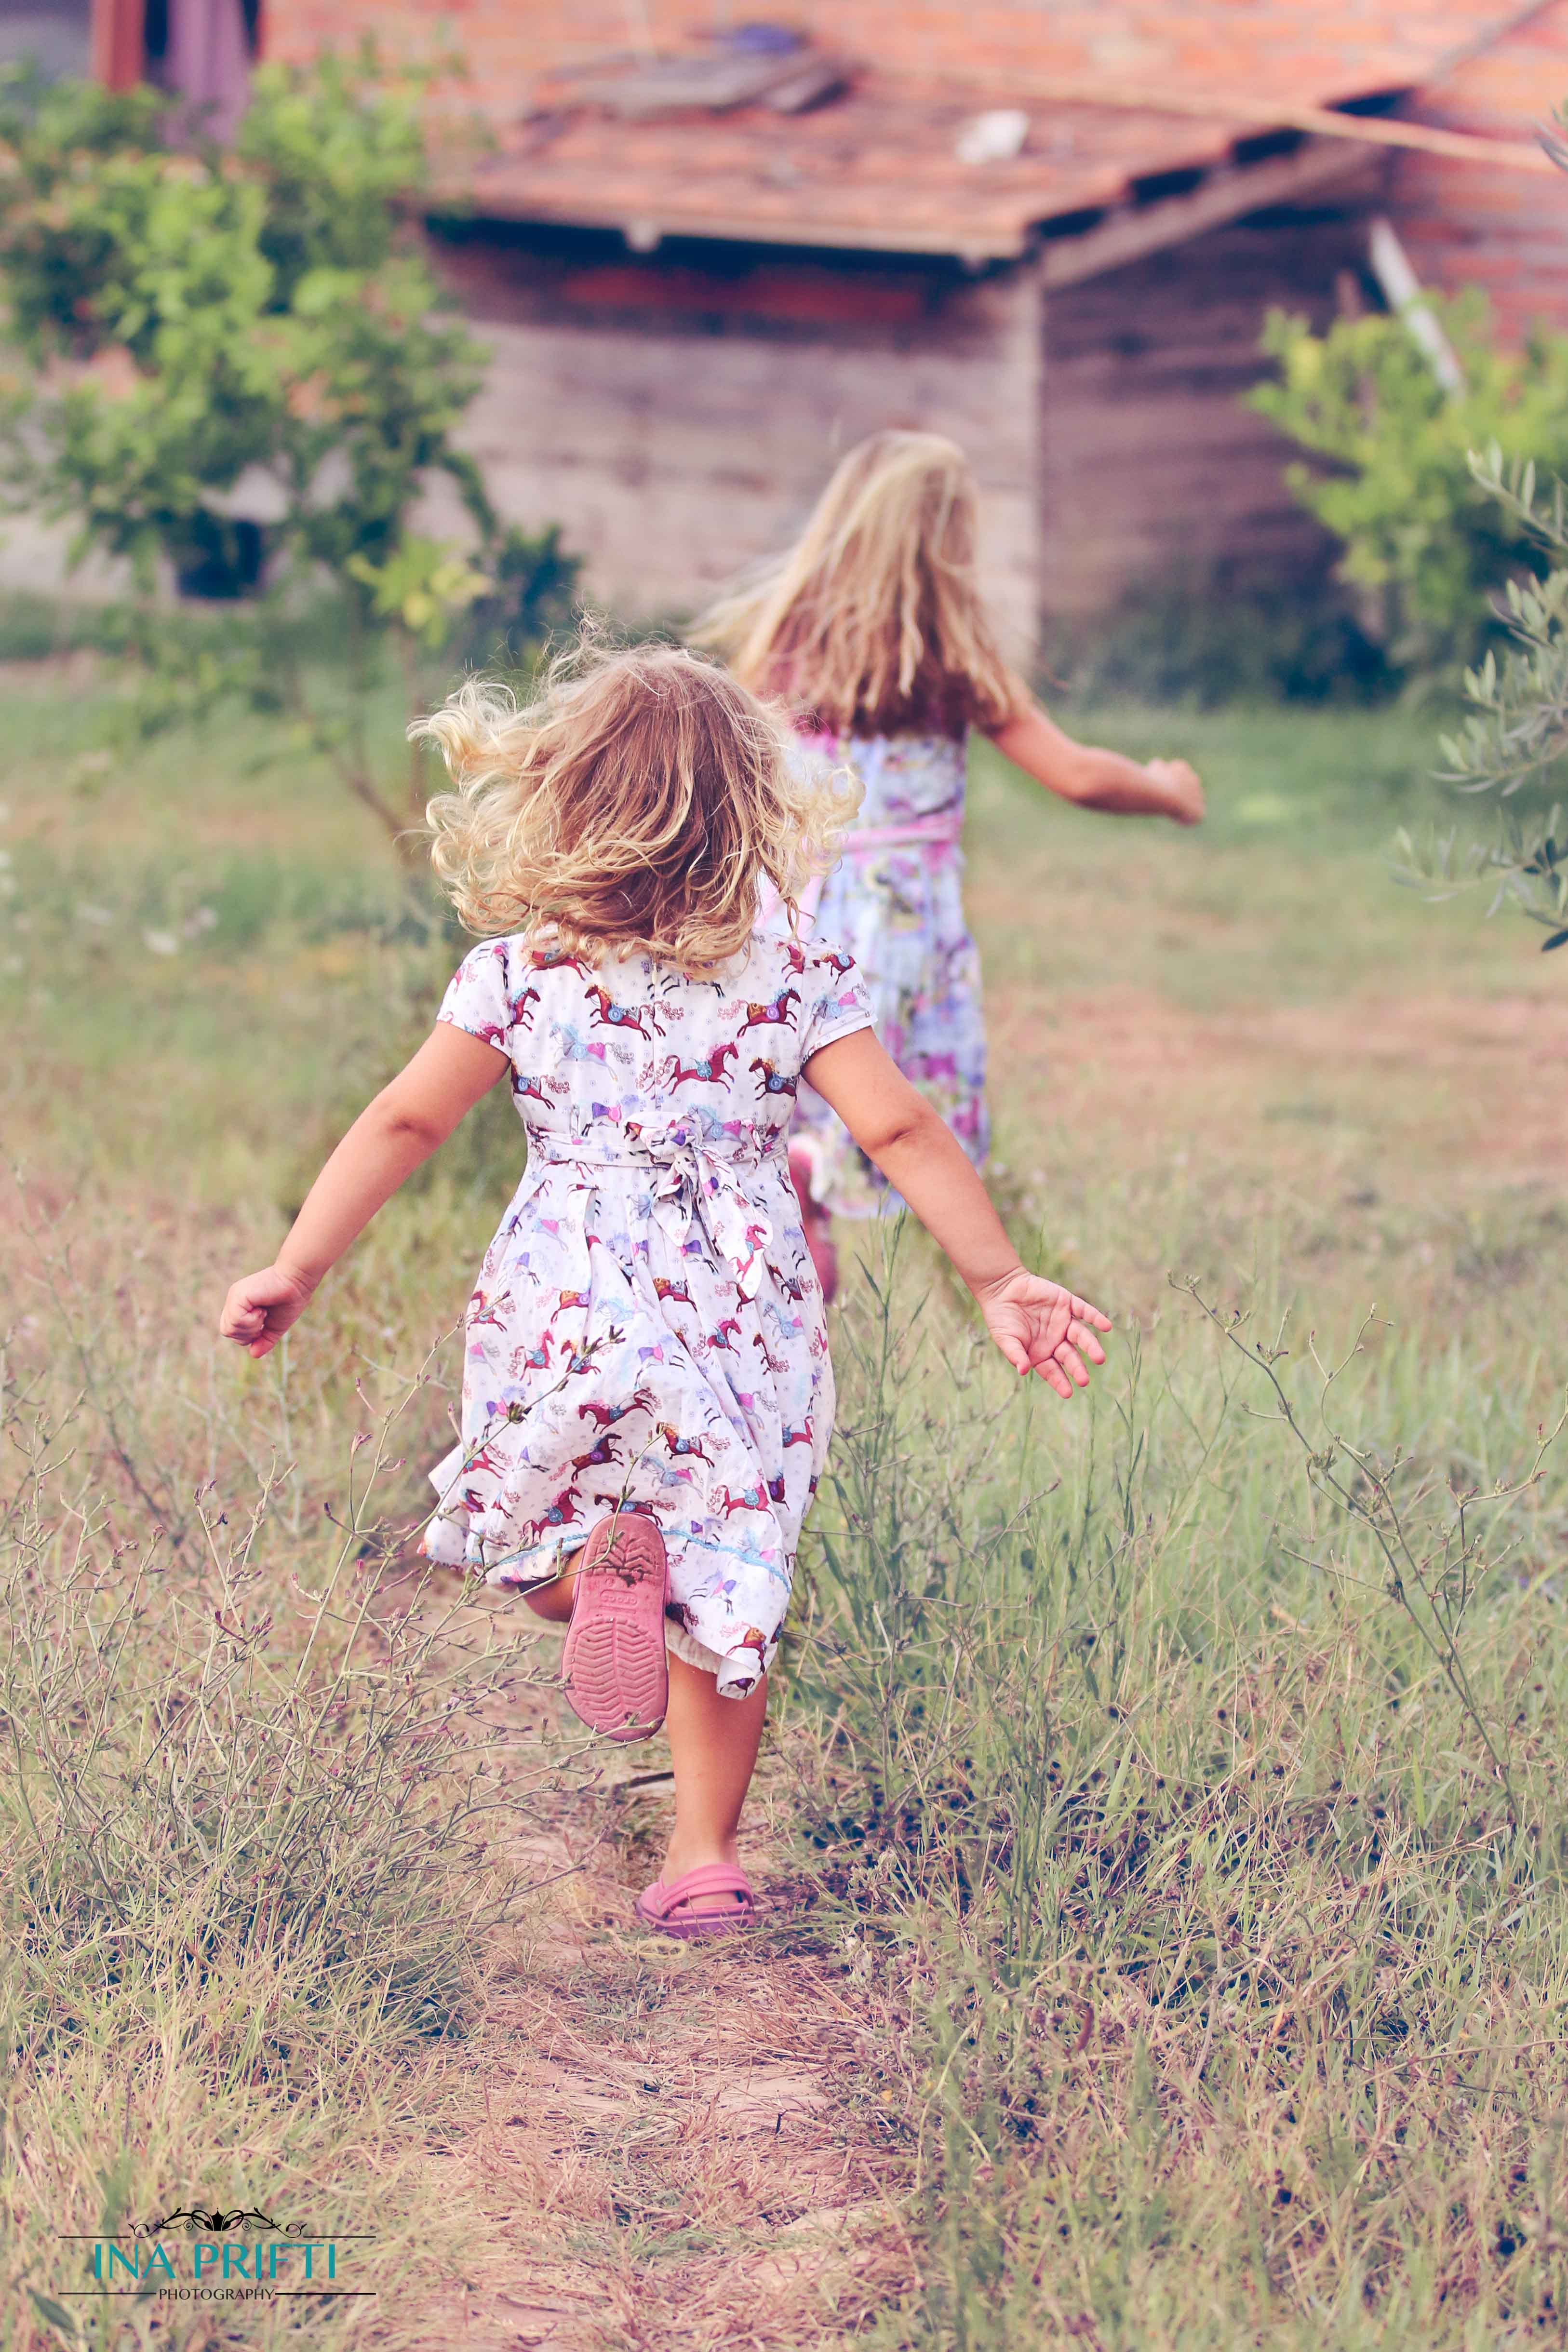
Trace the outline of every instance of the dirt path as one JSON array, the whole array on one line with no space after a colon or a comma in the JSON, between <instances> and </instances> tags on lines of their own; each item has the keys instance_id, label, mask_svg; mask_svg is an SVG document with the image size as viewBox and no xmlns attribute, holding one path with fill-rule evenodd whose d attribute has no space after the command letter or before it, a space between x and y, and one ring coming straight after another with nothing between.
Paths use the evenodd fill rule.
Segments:
<instances>
[{"instance_id":1,"label":"dirt path","mask_svg":"<svg viewBox=\"0 0 1568 2352\"><path fill-rule=\"evenodd\" d=\"M1354 1148L1406 1171L1437 1164L1491 1182L1561 1179L1568 1167L1568 1011L1557 996L1359 998L1331 1004L1236 1006L1202 1013L1128 990L1082 998L1019 996L992 1009L992 1052L1030 1127L1044 1119L1130 1126L1166 1147L1200 1125L1261 1161L1301 1157L1301 1130L1335 1129Z\"/></svg>"},{"instance_id":2,"label":"dirt path","mask_svg":"<svg viewBox=\"0 0 1568 2352\"><path fill-rule=\"evenodd\" d=\"M527 1903L490 1954L480 2025L452 2059L450 2137L437 2155L460 2225L467 2273L422 2319L418 2340L491 2352L711 2352L725 2346L776 2352L838 2344L909 2277L909 2259L890 2197L904 2180L904 2158L878 2118L877 2087L902 2038L898 2024L859 1990L786 1864L779 1822L789 1777L777 1755L759 1775L744 1848L766 1907L754 1934L720 1944L685 1945L646 1934L633 1922L632 1894L653 1874L665 1791L625 1786L665 1761L656 1744L615 1755L594 1795L562 1801L559 1820L515 1845L509 1860L526 1880L556 1882Z\"/></svg>"},{"instance_id":3,"label":"dirt path","mask_svg":"<svg viewBox=\"0 0 1568 2352\"><path fill-rule=\"evenodd\" d=\"M450 2060L447 2138L434 2154L466 2268L407 2340L486 2352L793 2352L845 2344L866 2315L909 2284L914 2263L896 2216L908 2160L886 2123L885 2077L908 2044L907 2024L859 1985L789 1865L788 1757L765 1761L750 1817L746 1857L767 1901L766 1925L734 1944L684 1946L641 1932L632 1918L634 1890L655 1873L666 1791L626 1786L666 1761L657 1743L607 1759L605 1779L591 1796L563 1800L510 1860L528 1882L555 1879L491 1950L478 2028ZM1203 1131L1254 1168L1291 1160L1301 1171L1354 1154L1358 1166L1462 1171L1477 1187L1555 1179L1568 1167L1568 1026L1554 1002L1531 997L1379 1000L1332 1006L1232 1006L1201 1013L1129 991L993 1006L995 1066L1009 1072L1007 1112L1036 1134L1048 1120L1124 1133L1133 1162ZM541 1665L556 1638L540 1630Z\"/></svg>"}]
</instances>

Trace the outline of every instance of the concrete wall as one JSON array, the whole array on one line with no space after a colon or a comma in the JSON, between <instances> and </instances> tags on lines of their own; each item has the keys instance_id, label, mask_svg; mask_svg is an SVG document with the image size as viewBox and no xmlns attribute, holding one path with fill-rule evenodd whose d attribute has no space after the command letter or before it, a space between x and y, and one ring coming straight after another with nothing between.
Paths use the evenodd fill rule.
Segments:
<instances>
[{"instance_id":1,"label":"concrete wall","mask_svg":"<svg viewBox=\"0 0 1568 2352\"><path fill-rule=\"evenodd\" d=\"M950 433L970 451L981 487L983 561L987 587L1020 655L1034 643L1039 572L1040 304L1035 279L1025 271L967 280L959 271L815 263L697 248L638 262L615 240L564 240L544 252L500 228L435 248L494 358L490 380L463 430L503 511L529 524L555 520L586 559L591 590L632 616L694 609L741 566L785 543L801 521L839 455L872 429L909 425Z\"/></svg>"}]
</instances>

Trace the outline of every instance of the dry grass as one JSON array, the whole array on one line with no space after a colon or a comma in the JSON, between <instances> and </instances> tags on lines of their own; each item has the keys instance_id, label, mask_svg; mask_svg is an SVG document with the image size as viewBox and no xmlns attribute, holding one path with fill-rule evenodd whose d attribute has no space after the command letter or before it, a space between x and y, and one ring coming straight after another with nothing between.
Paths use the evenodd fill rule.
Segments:
<instances>
[{"instance_id":1,"label":"dry grass","mask_svg":"<svg viewBox=\"0 0 1568 2352\"><path fill-rule=\"evenodd\" d=\"M814 1633L796 1678L795 1703L821 1727L818 1779L806 1792L822 1888L860 1940L868 1986L921 1984L915 2036L925 2074L907 2107L925 2223L920 2279L886 2338L909 2347L1077 2340L1103 2347L1464 2345L1559 2339L1567 2286L1559 2215L1559 2123L1568 2094L1568 1920L1563 1902L1562 1511L1513 1398L1493 1416L1457 1366L1400 1364L1396 1352L1350 1361L1318 1416L1312 1364L1280 1367L1314 1451L1314 1477L1298 1476L1264 1381L1236 1391L1202 1324L1162 1335L1094 1430L1017 1463L1017 1407L999 1401L987 1370L954 1382L955 1340L912 1343L894 1281L892 1315L862 1307ZM1385 1480L1373 1447L1342 1448L1376 1423L1403 1423L1417 1447ZM1402 1592L1378 1558L1396 1519L1410 1548ZM1336 1441L1354 1511L1334 1512L1323 1486ZM1472 1488L1469 1548L1460 1562L1455 1496ZM1443 1627L1453 1632L1458 1679L1441 1661Z\"/></svg>"},{"instance_id":2,"label":"dry grass","mask_svg":"<svg viewBox=\"0 0 1568 2352\"><path fill-rule=\"evenodd\" d=\"M631 1889L613 1842L580 1858L586 1826L580 1815L573 1830L534 1844L530 1856L576 1869L512 1949L491 1958L477 2080L465 2087L438 2171L455 2202L486 2217L489 2238L460 2295L429 2310L427 2328L482 2347L535 2343L570 2352L664 2347L703 2352L735 2344L772 2347L841 2342L912 2275L907 2242L892 2225L890 2198L905 2185L908 2161L865 2089L893 2038L883 2003L847 1988L841 1959L755 1948L657 1948L628 1930ZM789 1884L760 1837L752 1853L776 1919L789 1909Z\"/></svg>"},{"instance_id":3,"label":"dry grass","mask_svg":"<svg viewBox=\"0 0 1568 2352\"><path fill-rule=\"evenodd\" d=\"M322 778L219 741L107 771L89 756L90 669L5 683L10 899L0 958L16 1053L0 1077L0 1126L29 1183L0 1201L5 1397L4 1902L5 2352L62 2341L33 2301L75 2276L59 2239L197 2199L374 2231L374 2301L268 2309L89 2312L85 2342L607 2347L1100 2346L1102 2352L1493 2346L1563 2337L1560 2120L1567 2103L1558 1473L1481 1506L1457 1635L1470 1705L1432 1654L1433 1607L1452 1612L1452 1495L1520 1478L1561 1387L1563 1123L1558 977L1512 933L1394 895L1377 859L1424 737L1399 719L1192 721L1217 791L1214 826L1195 839L1076 818L985 769L971 869L998 1030L1001 1190L1018 1233L1116 1312L1123 1342L1096 1406L1062 1414L977 1364L949 1286L921 1248L853 1283L839 1336L845 1420L752 1832L770 1908L754 1939L717 1952L644 1942L629 1926L666 1798L571 1732L549 1696L553 1635L408 1567L404 1541L450 1410L449 1331L517 1156L504 1109L385 1216L268 1368L219 1360L206 1336L222 1281L267 1246L314 1154L414 1033L453 952ZM1407 1522L1436 1596L1391 1594L1375 1537L1316 1487L1261 1379L1167 1282L1176 1268L1263 1334L1291 1307L1291 1399L1315 1412L1308 1331L1342 1352L1380 1303L1330 1407Z\"/></svg>"}]
</instances>

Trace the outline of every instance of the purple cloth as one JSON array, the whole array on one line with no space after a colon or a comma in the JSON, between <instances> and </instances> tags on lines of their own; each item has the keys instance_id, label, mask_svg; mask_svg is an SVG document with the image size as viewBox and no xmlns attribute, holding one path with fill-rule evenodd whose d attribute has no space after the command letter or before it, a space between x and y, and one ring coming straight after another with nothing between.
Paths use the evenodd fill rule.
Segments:
<instances>
[{"instance_id":1,"label":"purple cloth","mask_svg":"<svg viewBox=\"0 0 1568 2352\"><path fill-rule=\"evenodd\" d=\"M182 124L186 135L229 143L249 102L248 46L240 0L169 0L169 35L162 78L165 86L183 96Z\"/></svg>"}]
</instances>

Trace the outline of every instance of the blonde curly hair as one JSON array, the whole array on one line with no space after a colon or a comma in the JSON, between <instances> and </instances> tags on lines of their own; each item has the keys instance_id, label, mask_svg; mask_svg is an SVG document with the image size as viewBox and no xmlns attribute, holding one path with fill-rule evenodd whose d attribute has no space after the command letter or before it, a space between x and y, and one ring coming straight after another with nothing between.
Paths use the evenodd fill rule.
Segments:
<instances>
[{"instance_id":1,"label":"blonde curly hair","mask_svg":"<svg viewBox=\"0 0 1568 2352\"><path fill-rule=\"evenodd\" d=\"M722 654L739 680L840 735L936 731L960 737L970 725L995 730L1028 708L1028 692L1002 657L976 575L977 503L974 477L963 449L944 436L890 428L861 441L838 465L793 547L759 568L706 611L691 633L694 643Z\"/></svg>"},{"instance_id":2,"label":"blonde curly hair","mask_svg":"<svg viewBox=\"0 0 1568 2352\"><path fill-rule=\"evenodd\" d=\"M712 972L744 951L758 920L765 884L791 909L809 880L830 868L861 796L853 779L807 761L793 744L789 721L719 668L685 650L653 645L608 652L586 645L552 664L538 698L520 708L507 688L472 679L409 733L439 745L455 788L427 803L433 865L465 925L477 934L548 933L566 950L595 958L645 951L692 973Z\"/></svg>"}]
</instances>

